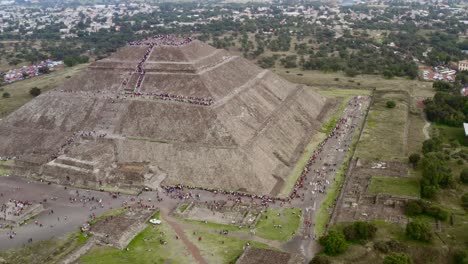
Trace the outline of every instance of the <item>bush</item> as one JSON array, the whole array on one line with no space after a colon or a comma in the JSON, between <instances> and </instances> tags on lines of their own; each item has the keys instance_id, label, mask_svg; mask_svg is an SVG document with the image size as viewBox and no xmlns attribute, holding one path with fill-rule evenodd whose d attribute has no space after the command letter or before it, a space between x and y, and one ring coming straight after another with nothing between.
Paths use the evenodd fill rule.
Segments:
<instances>
[{"instance_id":1,"label":"bush","mask_svg":"<svg viewBox=\"0 0 468 264\"><path fill-rule=\"evenodd\" d=\"M465 184L468 184L468 168L465 168L461 171L460 176L460 181Z\"/></svg>"},{"instance_id":2,"label":"bush","mask_svg":"<svg viewBox=\"0 0 468 264\"><path fill-rule=\"evenodd\" d=\"M413 165L414 166L416 166L421 158L419 154L418 153L414 153L410 155L408 159L409 159L409 163Z\"/></svg>"},{"instance_id":3,"label":"bush","mask_svg":"<svg viewBox=\"0 0 468 264\"><path fill-rule=\"evenodd\" d=\"M332 230L327 235L322 237L319 239L319 243L324 247L324 252L328 255L336 255L341 253L345 251L347 246L346 243L345 236L340 232Z\"/></svg>"},{"instance_id":4,"label":"bush","mask_svg":"<svg viewBox=\"0 0 468 264\"><path fill-rule=\"evenodd\" d=\"M10 98L11 97L10 93L6 92L5 91L2 95L3 98Z\"/></svg>"},{"instance_id":5,"label":"bush","mask_svg":"<svg viewBox=\"0 0 468 264\"><path fill-rule=\"evenodd\" d=\"M426 214L434 218L442 221L446 221L448 217L449 213L441 208L436 206L431 206L427 208L426 207L425 212Z\"/></svg>"},{"instance_id":6,"label":"bush","mask_svg":"<svg viewBox=\"0 0 468 264\"><path fill-rule=\"evenodd\" d=\"M454 254L454 263L457 264L467 264L468 262L468 251L464 250L457 250Z\"/></svg>"},{"instance_id":7,"label":"bush","mask_svg":"<svg viewBox=\"0 0 468 264\"><path fill-rule=\"evenodd\" d=\"M432 238L432 233L429 225L423 222L419 221L415 221L408 224L407 223L406 229L406 233L407 237L411 239L425 242L429 242Z\"/></svg>"},{"instance_id":8,"label":"bush","mask_svg":"<svg viewBox=\"0 0 468 264\"><path fill-rule=\"evenodd\" d=\"M394 254L387 255L384 259L384 264L411 264L412 262L411 258L406 254L402 253L392 253Z\"/></svg>"},{"instance_id":9,"label":"bush","mask_svg":"<svg viewBox=\"0 0 468 264\"><path fill-rule=\"evenodd\" d=\"M424 212L424 208L423 207L419 201L411 201L407 203L405 207L405 214L409 216L416 216L421 214Z\"/></svg>"},{"instance_id":10,"label":"bush","mask_svg":"<svg viewBox=\"0 0 468 264\"><path fill-rule=\"evenodd\" d=\"M310 264L331 264L331 262L329 258L325 256L320 255L316 255L309 263Z\"/></svg>"},{"instance_id":11,"label":"bush","mask_svg":"<svg viewBox=\"0 0 468 264\"><path fill-rule=\"evenodd\" d=\"M34 87L30 89L29 93L33 96L35 97L41 94L41 89L37 88L38 87Z\"/></svg>"},{"instance_id":12,"label":"bush","mask_svg":"<svg viewBox=\"0 0 468 264\"><path fill-rule=\"evenodd\" d=\"M462 202L462 206L466 209L468 209L468 193L465 193L461 198Z\"/></svg>"},{"instance_id":13,"label":"bush","mask_svg":"<svg viewBox=\"0 0 468 264\"><path fill-rule=\"evenodd\" d=\"M441 140L437 138L430 138L432 139L428 139L423 142L422 152L425 154L431 152L436 152L441 150Z\"/></svg>"},{"instance_id":14,"label":"bush","mask_svg":"<svg viewBox=\"0 0 468 264\"><path fill-rule=\"evenodd\" d=\"M372 239L374 236L377 230L376 226L370 223L360 221L356 221L358 222L355 222L351 225L346 226L343 230L346 240L350 241L367 240Z\"/></svg>"},{"instance_id":15,"label":"bush","mask_svg":"<svg viewBox=\"0 0 468 264\"><path fill-rule=\"evenodd\" d=\"M390 251L390 247L386 244L388 243L384 241L376 241L374 245L374 249L380 252L384 253L388 253Z\"/></svg>"},{"instance_id":16,"label":"bush","mask_svg":"<svg viewBox=\"0 0 468 264\"><path fill-rule=\"evenodd\" d=\"M396 105L395 101L387 101L386 103L386 107L389 108L395 108L396 106Z\"/></svg>"}]
</instances>

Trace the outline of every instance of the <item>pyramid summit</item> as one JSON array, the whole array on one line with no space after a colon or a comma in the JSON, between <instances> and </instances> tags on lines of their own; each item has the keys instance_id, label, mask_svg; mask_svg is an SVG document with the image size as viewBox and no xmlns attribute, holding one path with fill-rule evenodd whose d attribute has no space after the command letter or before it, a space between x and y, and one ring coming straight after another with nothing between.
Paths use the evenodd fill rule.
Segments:
<instances>
[{"instance_id":1,"label":"pyramid summit","mask_svg":"<svg viewBox=\"0 0 468 264\"><path fill-rule=\"evenodd\" d=\"M301 85L292 84L269 71L262 69L243 58L215 48L196 40L162 36L157 36L124 46L108 58L98 61L60 87L39 96L0 121L0 157L15 157L14 168L17 175L60 183L97 188L108 186L121 188L140 189L145 186L154 188L158 184L169 186L179 184L196 187L237 191L274 196L279 193L310 139L321 127L321 120L326 113L328 103L325 98Z\"/></svg>"}]
</instances>

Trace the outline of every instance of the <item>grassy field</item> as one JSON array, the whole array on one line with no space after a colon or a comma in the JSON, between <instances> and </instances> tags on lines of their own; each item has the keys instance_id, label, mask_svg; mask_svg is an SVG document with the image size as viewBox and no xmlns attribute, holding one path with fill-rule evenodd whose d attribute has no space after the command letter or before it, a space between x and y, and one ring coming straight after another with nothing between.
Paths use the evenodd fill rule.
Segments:
<instances>
[{"instance_id":1,"label":"grassy field","mask_svg":"<svg viewBox=\"0 0 468 264\"><path fill-rule=\"evenodd\" d=\"M267 211L264 215L262 215L255 228L257 236L270 240L285 241L289 240L297 231L301 223L301 219L302 213L301 209L295 208L288 208L280 211L269 209ZM279 225L283 228L275 228L274 225Z\"/></svg>"},{"instance_id":2,"label":"grassy field","mask_svg":"<svg viewBox=\"0 0 468 264\"><path fill-rule=\"evenodd\" d=\"M401 90L409 92L412 96L419 97L431 97L434 95L434 91L432 87L432 82L423 82L416 80L412 80L401 78L386 79L382 76L376 75L359 75L355 77L346 77L342 72L330 73L326 73L319 71L303 71L297 68L293 69L285 69L279 68L271 70L284 78L292 82L305 84L314 87L338 87L352 89L375 88L378 90L392 91Z\"/></svg>"},{"instance_id":3,"label":"grassy field","mask_svg":"<svg viewBox=\"0 0 468 264\"><path fill-rule=\"evenodd\" d=\"M365 127L360 141L357 148L356 154L356 158L361 158L369 160L401 160L406 159L407 146L408 116L408 104L406 100L406 96L402 94L387 93L383 95L376 95L374 103L371 107ZM390 100L396 101L397 106L392 109L386 108L386 102Z\"/></svg>"},{"instance_id":4,"label":"grassy field","mask_svg":"<svg viewBox=\"0 0 468 264\"><path fill-rule=\"evenodd\" d=\"M199 249L202 256L208 263L217 263L222 264L235 263L238 257L243 253L244 247L248 242L251 246L259 248L267 248L272 249L269 246L258 242L245 240L229 236L204 232L196 232L194 235L193 230L187 230L186 234L190 241L196 245ZM197 241L199 237L202 237L201 241Z\"/></svg>"},{"instance_id":5,"label":"grassy field","mask_svg":"<svg viewBox=\"0 0 468 264\"><path fill-rule=\"evenodd\" d=\"M54 71L49 74L44 75L10 84L0 87L1 93L6 92L10 93L11 97L7 98L0 97L0 118L5 116L14 111L29 101L33 98L29 93L30 89L34 87L37 87L43 91L41 92L45 92L62 84L69 78L74 75L75 75L88 66L88 64L82 64L77 66L69 68L67 67L61 70Z\"/></svg>"},{"instance_id":6,"label":"grassy field","mask_svg":"<svg viewBox=\"0 0 468 264\"><path fill-rule=\"evenodd\" d=\"M4 176L9 175L11 174L11 170L9 169L4 168L0 167L0 176Z\"/></svg>"},{"instance_id":7,"label":"grassy field","mask_svg":"<svg viewBox=\"0 0 468 264\"><path fill-rule=\"evenodd\" d=\"M377 194L381 193L398 195L415 197L419 197L420 191L419 180L414 178L391 177L383 176L372 176L371 183L369 189L369 193Z\"/></svg>"},{"instance_id":8,"label":"grassy field","mask_svg":"<svg viewBox=\"0 0 468 264\"><path fill-rule=\"evenodd\" d=\"M161 225L151 225L145 229L132 240L128 246L129 251L103 246L95 246L86 254L79 259L80 263L97 264L140 263L144 264L165 263L168 261L172 263L194 263L195 260L192 257L181 240L175 240L176 233L172 230L168 224L163 221ZM167 241L166 245L162 245L161 241ZM154 217L159 218L159 214Z\"/></svg>"},{"instance_id":9,"label":"grassy field","mask_svg":"<svg viewBox=\"0 0 468 264\"><path fill-rule=\"evenodd\" d=\"M35 263L59 263L59 260L86 242L88 238L84 236L81 232L76 232L71 234L66 238L61 240L57 239L35 242L22 247L4 252L0 252L0 257L6 261L2 263L14 264Z\"/></svg>"}]
</instances>

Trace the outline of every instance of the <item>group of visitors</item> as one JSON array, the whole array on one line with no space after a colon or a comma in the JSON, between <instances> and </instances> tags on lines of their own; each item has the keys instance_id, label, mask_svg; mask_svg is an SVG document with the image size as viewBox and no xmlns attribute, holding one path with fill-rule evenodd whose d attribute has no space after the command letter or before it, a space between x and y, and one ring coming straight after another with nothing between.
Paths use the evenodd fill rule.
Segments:
<instances>
[{"instance_id":1,"label":"group of visitors","mask_svg":"<svg viewBox=\"0 0 468 264\"><path fill-rule=\"evenodd\" d=\"M192 38L188 37L189 38L180 38L173 35L157 35L150 37L143 40L130 42L129 45L132 46L141 46L145 45L156 46L180 46L185 45L191 42L192 42Z\"/></svg>"}]
</instances>

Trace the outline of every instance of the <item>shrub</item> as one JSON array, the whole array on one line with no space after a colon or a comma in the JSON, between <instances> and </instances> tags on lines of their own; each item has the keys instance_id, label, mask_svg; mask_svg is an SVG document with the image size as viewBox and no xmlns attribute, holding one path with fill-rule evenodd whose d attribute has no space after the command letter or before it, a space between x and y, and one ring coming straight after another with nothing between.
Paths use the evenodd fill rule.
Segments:
<instances>
[{"instance_id":1,"label":"shrub","mask_svg":"<svg viewBox=\"0 0 468 264\"><path fill-rule=\"evenodd\" d=\"M422 152L425 154L431 152L436 152L441 150L441 140L437 138L430 138L432 139L428 139L423 142Z\"/></svg>"},{"instance_id":2,"label":"shrub","mask_svg":"<svg viewBox=\"0 0 468 264\"><path fill-rule=\"evenodd\" d=\"M324 252L328 255L336 255L341 253L345 251L346 249L346 241L344 236L343 233L337 231L331 230L327 235L322 237L319 239L319 243L324 247Z\"/></svg>"},{"instance_id":3,"label":"shrub","mask_svg":"<svg viewBox=\"0 0 468 264\"><path fill-rule=\"evenodd\" d=\"M468 184L468 168L465 168L461 171L460 176L460 181L465 184Z\"/></svg>"},{"instance_id":4,"label":"shrub","mask_svg":"<svg viewBox=\"0 0 468 264\"><path fill-rule=\"evenodd\" d=\"M416 166L421 158L419 154L418 153L414 153L410 155L408 159L409 159L409 163L410 163L414 166Z\"/></svg>"},{"instance_id":5,"label":"shrub","mask_svg":"<svg viewBox=\"0 0 468 264\"><path fill-rule=\"evenodd\" d=\"M468 263L468 251L464 250L457 250L454 254L454 259L453 259L455 264L464 264Z\"/></svg>"},{"instance_id":6,"label":"shrub","mask_svg":"<svg viewBox=\"0 0 468 264\"><path fill-rule=\"evenodd\" d=\"M441 208L436 206L431 206L427 208L426 207L425 212L426 214L434 218L442 221L446 221L448 217L449 213Z\"/></svg>"},{"instance_id":7,"label":"shrub","mask_svg":"<svg viewBox=\"0 0 468 264\"><path fill-rule=\"evenodd\" d=\"M408 224L407 223L406 229L406 233L407 237L411 239L425 242L429 242L432 238L432 233L429 225L423 222L419 221L415 221Z\"/></svg>"},{"instance_id":8,"label":"shrub","mask_svg":"<svg viewBox=\"0 0 468 264\"><path fill-rule=\"evenodd\" d=\"M325 256L320 255L316 255L309 263L310 264L331 264L331 262L329 258Z\"/></svg>"},{"instance_id":9,"label":"shrub","mask_svg":"<svg viewBox=\"0 0 468 264\"><path fill-rule=\"evenodd\" d=\"M384 264L411 264L412 262L411 258L406 254L402 253L392 253L394 254L387 255L384 259Z\"/></svg>"},{"instance_id":10,"label":"shrub","mask_svg":"<svg viewBox=\"0 0 468 264\"><path fill-rule=\"evenodd\" d=\"M377 241L374 245L374 249L383 253L388 253L390 251L390 247L386 244L388 243L384 241Z\"/></svg>"},{"instance_id":11,"label":"shrub","mask_svg":"<svg viewBox=\"0 0 468 264\"><path fill-rule=\"evenodd\" d=\"M465 193L461 198L462 202L462 206L466 209L468 209L468 193Z\"/></svg>"},{"instance_id":12,"label":"shrub","mask_svg":"<svg viewBox=\"0 0 468 264\"><path fill-rule=\"evenodd\" d=\"M411 201L407 203L405 209L405 214L409 216L414 216L422 214L424 212L424 208L423 207L419 201Z\"/></svg>"},{"instance_id":13,"label":"shrub","mask_svg":"<svg viewBox=\"0 0 468 264\"><path fill-rule=\"evenodd\" d=\"M3 98L10 98L11 97L10 93L6 92L5 91L2 95Z\"/></svg>"},{"instance_id":14,"label":"shrub","mask_svg":"<svg viewBox=\"0 0 468 264\"><path fill-rule=\"evenodd\" d=\"M41 94L41 89L37 88L38 87L34 87L30 89L29 93L33 96L35 97Z\"/></svg>"},{"instance_id":15,"label":"shrub","mask_svg":"<svg viewBox=\"0 0 468 264\"><path fill-rule=\"evenodd\" d=\"M364 240L368 240L373 238L377 230L376 226L370 223L359 221L357 221L350 225L346 226L343 230L343 232L346 238L346 240L351 241Z\"/></svg>"},{"instance_id":16,"label":"shrub","mask_svg":"<svg viewBox=\"0 0 468 264\"><path fill-rule=\"evenodd\" d=\"M396 105L395 101L387 101L386 103L386 107L389 108L395 108L396 106Z\"/></svg>"}]
</instances>

